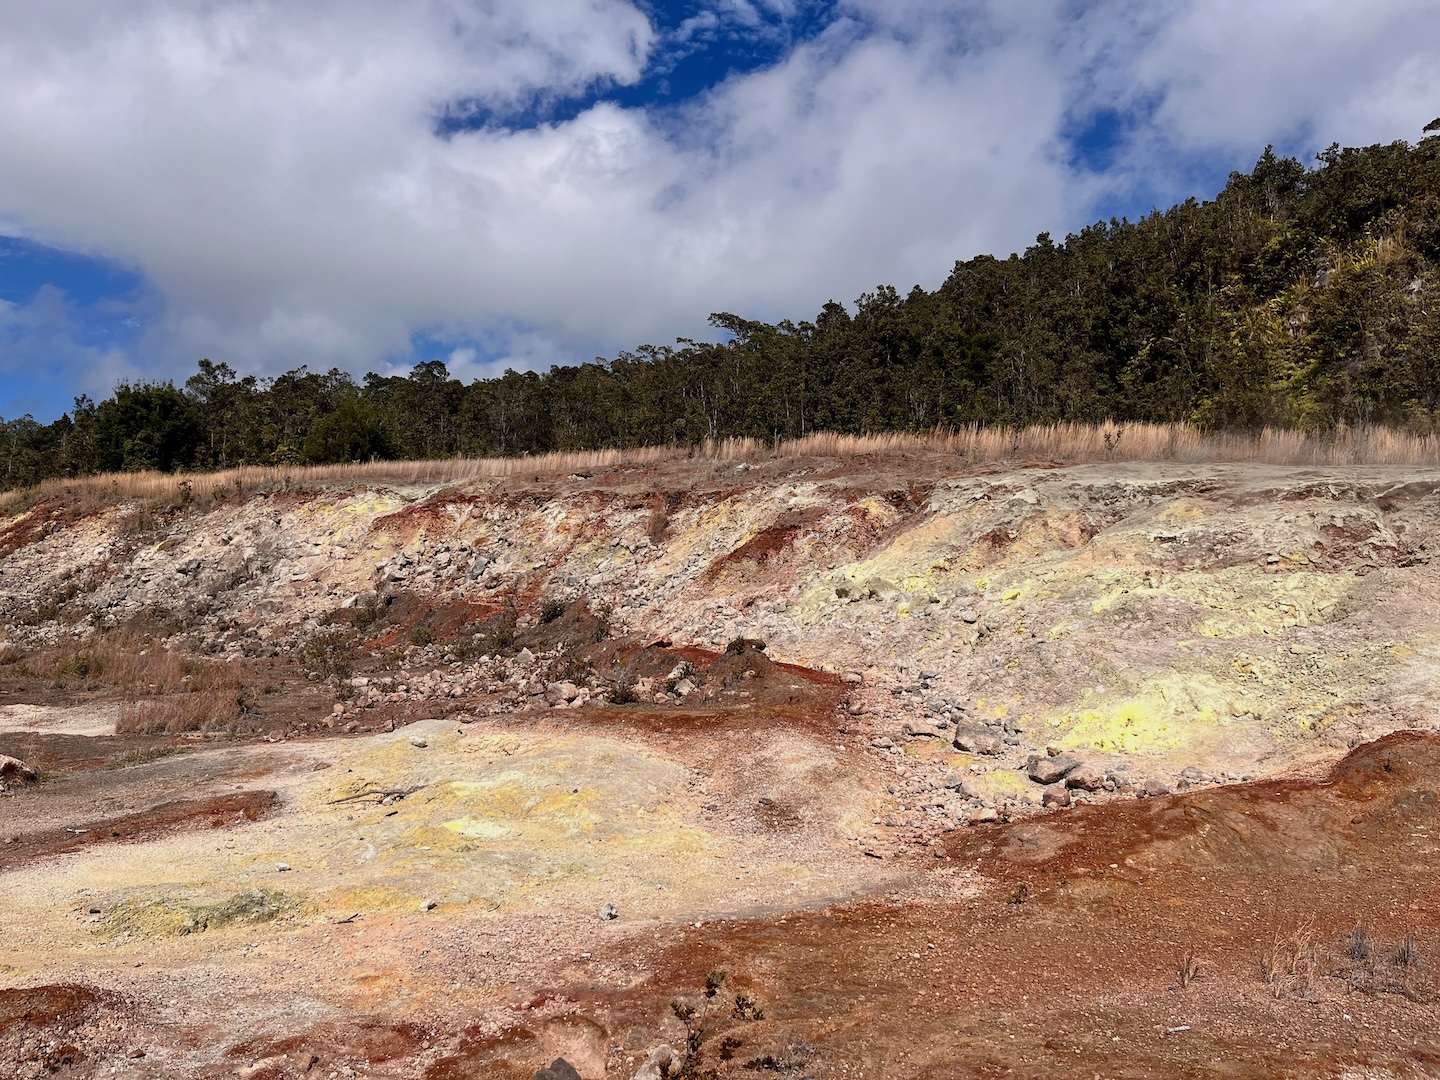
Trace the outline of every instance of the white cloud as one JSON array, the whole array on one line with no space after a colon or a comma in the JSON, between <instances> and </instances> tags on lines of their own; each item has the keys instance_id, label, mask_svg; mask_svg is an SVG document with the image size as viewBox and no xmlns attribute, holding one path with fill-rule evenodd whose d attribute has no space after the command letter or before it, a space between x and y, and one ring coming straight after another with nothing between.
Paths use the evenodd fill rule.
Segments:
<instances>
[{"instance_id":1,"label":"white cloud","mask_svg":"<svg viewBox=\"0 0 1440 1080\"><path fill-rule=\"evenodd\" d=\"M503 112L602 82L635 83L660 40L641 12L626 0L426 0L405 6L369 0L274 4L258 0L9 0L0 62L0 215L39 239L119 259L142 270L167 302L142 346L163 375L204 355L271 372L300 363L362 370L404 353L417 330L483 350L454 362L468 371L589 358L593 352L702 332L709 310L807 317L829 296L847 300L879 282L938 284L956 257L1021 246L1038 231L1082 225L1095 197L1142 174L1170 176L1172 154L1212 154L1242 166L1269 140L1366 141L1411 136L1440 109L1440 49L1428 2L1116 2L1078 10L1057 0L1031 3L850 0L836 25L771 68L732 79L672 116L600 104L568 122L515 132L494 128L437 136L437 117L472 105ZM1115 177L1073 175L1059 135L1068 116L1101 106L1130 107L1143 100L1155 106ZM715 18L732 24L753 6L733 0L713 6Z\"/></svg>"}]
</instances>

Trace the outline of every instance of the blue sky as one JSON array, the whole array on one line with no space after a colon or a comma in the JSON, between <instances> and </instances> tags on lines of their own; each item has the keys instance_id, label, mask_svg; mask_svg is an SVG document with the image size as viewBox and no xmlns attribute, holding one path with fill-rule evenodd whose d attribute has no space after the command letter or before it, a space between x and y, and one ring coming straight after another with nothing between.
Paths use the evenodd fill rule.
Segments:
<instances>
[{"instance_id":1,"label":"blue sky","mask_svg":"<svg viewBox=\"0 0 1440 1080\"><path fill-rule=\"evenodd\" d=\"M810 317L826 299L849 300L878 283L939 285L955 258L1020 249L1042 229L1058 236L1091 222L1213 192L1268 143L1307 159L1322 145L1412 139L1440 109L1440 21L1427 1L1175 0L1007 4L999 0L693 0L686 2L472 0L396 5L377 0L317 0L277 6L250 0L180 1L13 0L0 54L0 417L54 418L80 392L103 396L119 379L184 378L203 355L264 376L294 367L401 370L420 359L444 359L464 378L607 355L642 342L704 335L710 310L735 310L761 318Z\"/></svg>"}]
</instances>

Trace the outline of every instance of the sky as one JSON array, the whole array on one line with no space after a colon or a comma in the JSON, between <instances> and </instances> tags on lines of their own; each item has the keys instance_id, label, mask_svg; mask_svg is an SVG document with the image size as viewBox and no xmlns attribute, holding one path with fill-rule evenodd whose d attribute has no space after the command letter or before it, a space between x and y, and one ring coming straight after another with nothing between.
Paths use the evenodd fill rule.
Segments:
<instances>
[{"instance_id":1,"label":"sky","mask_svg":"<svg viewBox=\"0 0 1440 1080\"><path fill-rule=\"evenodd\" d=\"M939 286L957 259L1022 250L1043 230L1059 237L1092 222L1215 195L1232 169L1248 169L1268 143L1307 162L1324 146L1411 140L1440 112L1440 6L1422 0L588 0L6 0L0 66L0 417L55 418L80 392L103 398L121 380L185 379L203 356L264 377L292 369L403 372L420 360L442 359L463 380L608 356L642 343L715 336L705 319L720 309L759 319L811 318L829 298L847 303L878 284Z\"/></svg>"}]
</instances>

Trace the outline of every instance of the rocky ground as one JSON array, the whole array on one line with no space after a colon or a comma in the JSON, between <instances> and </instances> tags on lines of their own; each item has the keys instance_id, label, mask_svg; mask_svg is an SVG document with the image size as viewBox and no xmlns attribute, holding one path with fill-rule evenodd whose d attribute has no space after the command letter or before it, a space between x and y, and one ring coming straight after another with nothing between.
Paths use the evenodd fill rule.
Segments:
<instances>
[{"instance_id":1,"label":"rocky ground","mask_svg":"<svg viewBox=\"0 0 1440 1080\"><path fill-rule=\"evenodd\" d=\"M635 1076L662 1043L691 1076L1412 1076L1440 1071L1432 965L1440 955L1436 909L1438 579L1429 562L1440 522L1440 472L1392 467L1026 463L969 467L935 453L832 459L694 461L437 485L277 486L212 500L119 501L91 484L37 504L12 500L0 528L0 1075L529 1077L561 1057L586 1078Z\"/></svg>"}]
</instances>

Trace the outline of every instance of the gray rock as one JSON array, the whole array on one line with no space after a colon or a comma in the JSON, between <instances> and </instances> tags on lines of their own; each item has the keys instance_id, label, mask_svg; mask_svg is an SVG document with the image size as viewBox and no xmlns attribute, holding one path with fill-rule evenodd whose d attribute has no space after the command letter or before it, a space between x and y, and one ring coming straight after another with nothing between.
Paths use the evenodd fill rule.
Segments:
<instances>
[{"instance_id":1,"label":"gray rock","mask_svg":"<svg viewBox=\"0 0 1440 1080\"><path fill-rule=\"evenodd\" d=\"M944 788L958 792L965 799L979 799L981 794L973 779L963 774L956 772L952 772L946 776Z\"/></svg>"},{"instance_id":2,"label":"gray rock","mask_svg":"<svg viewBox=\"0 0 1440 1080\"><path fill-rule=\"evenodd\" d=\"M878 599L883 599L895 595L899 591L894 584L880 577L872 577L866 581L864 587L870 597Z\"/></svg>"},{"instance_id":3,"label":"gray rock","mask_svg":"<svg viewBox=\"0 0 1440 1080\"><path fill-rule=\"evenodd\" d=\"M1170 794L1170 787L1161 780L1151 778L1144 781L1141 790L1142 794L1146 796L1158 796Z\"/></svg>"},{"instance_id":4,"label":"gray rock","mask_svg":"<svg viewBox=\"0 0 1440 1080\"><path fill-rule=\"evenodd\" d=\"M1066 775L1065 782L1066 786L1072 789L1087 791L1093 791L1100 790L1105 784L1105 773L1096 766L1086 763L1082 763Z\"/></svg>"},{"instance_id":5,"label":"gray rock","mask_svg":"<svg viewBox=\"0 0 1440 1080\"><path fill-rule=\"evenodd\" d=\"M943 733L932 725L919 721L906 721L902 727L904 734L913 737L924 737L943 738Z\"/></svg>"},{"instance_id":6,"label":"gray rock","mask_svg":"<svg viewBox=\"0 0 1440 1080\"><path fill-rule=\"evenodd\" d=\"M1080 765L1080 761L1072 756L1065 754L1053 756L1031 755L1027 763L1026 772L1030 779L1036 783L1048 786L1059 782Z\"/></svg>"},{"instance_id":7,"label":"gray rock","mask_svg":"<svg viewBox=\"0 0 1440 1080\"><path fill-rule=\"evenodd\" d=\"M663 1080L677 1070L683 1063L679 1054L667 1045L661 1045L650 1054L637 1072L632 1076L631 1080Z\"/></svg>"},{"instance_id":8,"label":"gray rock","mask_svg":"<svg viewBox=\"0 0 1440 1080\"><path fill-rule=\"evenodd\" d=\"M1042 806L1068 807L1071 803L1071 792L1064 784L1057 783L1046 787L1042 795Z\"/></svg>"},{"instance_id":9,"label":"gray rock","mask_svg":"<svg viewBox=\"0 0 1440 1080\"><path fill-rule=\"evenodd\" d=\"M600 907L598 914L599 920L603 922L613 921L618 919L618 908L612 903L607 902Z\"/></svg>"},{"instance_id":10,"label":"gray rock","mask_svg":"<svg viewBox=\"0 0 1440 1080\"><path fill-rule=\"evenodd\" d=\"M557 1058L547 1067L537 1070L533 1080L582 1080L580 1073L567 1061L563 1058Z\"/></svg>"},{"instance_id":11,"label":"gray rock","mask_svg":"<svg viewBox=\"0 0 1440 1080\"><path fill-rule=\"evenodd\" d=\"M990 756L996 756L1003 751L1004 742L1001 737L980 727L970 724L958 723L953 739L953 745L962 751Z\"/></svg>"},{"instance_id":12,"label":"gray rock","mask_svg":"<svg viewBox=\"0 0 1440 1080\"><path fill-rule=\"evenodd\" d=\"M920 671L919 678L923 681L930 681L936 679L938 676L938 672L929 669Z\"/></svg>"},{"instance_id":13,"label":"gray rock","mask_svg":"<svg viewBox=\"0 0 1440 1080\"><path fill-rule=\"evenodd\" d=\"M980 617L979 613L974 608L968 608L959 613L961 620L967 624L973 625L979 621Z\"/></svg>"}]
</instances>

